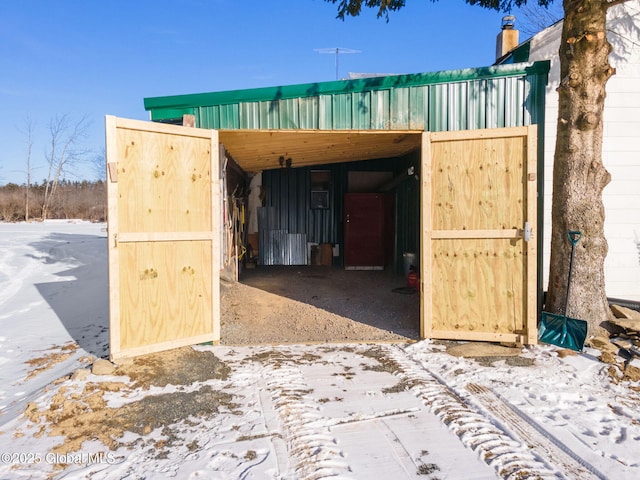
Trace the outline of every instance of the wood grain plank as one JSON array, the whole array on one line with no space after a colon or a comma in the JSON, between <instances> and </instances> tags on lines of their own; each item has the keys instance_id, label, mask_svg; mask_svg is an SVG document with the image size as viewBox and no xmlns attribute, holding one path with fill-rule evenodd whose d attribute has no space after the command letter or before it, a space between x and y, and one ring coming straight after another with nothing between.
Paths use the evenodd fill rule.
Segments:
<instances>
[{"instance_id":1,"label":"wood grain plank","mask_svg":"<svg viewBox=\"0 0 640 480\"><path fill-rule=\"evenodd\" d=\"M107 235L109 307L109 333L110 353L112 357L119 355L121 349L120 342L120 288L119 279L120 275L119 258L119 251L117 247L117 239L119 231L118 216L118 204L119 192L116 174L107 176L108 231ZM117 134L117 119L112 116L105 116L105 131L106 135L105 152L108 165L115 165L117 170L118 155Z\"/></svg>"},{"instance_id":2,"label":"wood grain plank","mask_svg":"<svg viewBox=\"0 0 640 480\"><path fill-rule=\"evenodd\" d=\"M507 239L457 239L453 240L433 240L432 253L433 258L431 275L434 301L432 320L434 330L501 333L519 331L524 328L524 274L523 241L513 242Z\"/></svg>"},{"instance_id":3,"label":"wood grain plank","mask_svg":"<svg viewBox=\"0 0 640 480\"><path fill-rule=\"evenodd\" d=\"M433 286L431 274L432 270L432 223L431 186L432 182L431 177L432 166L431 151L431 133L425 132L422 136L421 163L421 183L420 206L421 215L420 268L421 303L420 314L420 338L432 338Z\"/></svg>"},{"instance_id":4,"label":"wood grain plank","mask_svg":"<svg viewBox=\"0 0 640 480\"><path fill-rule=\"evenodd\" d=\"M119 149L118 176L120 187L120 201L119 221L124 232L158 232L211 230L211 202L209 186L210 170L210 140L172 135L120 129L118 133Z\"/></svg>"},{"instance_id":5,"label":"wood grain plank","mask_svg":"<svg viewBox=\"0 0 640 480\"><path fill-rule=\"evenodd\" d=\"M537 153L537 125L528 126L527 147L527 162L526 167L527 171L526 194L526 218L531 227L532 231L531 239L527 242L526 247L527 262L526 266L527 278L526 280L528 288L527 292L526 323L526 334L525 343L533 345L537 344L538 333L537 329L538 315L537 287L538 279L538 251L537 247L536 230L538 224L537 211L537 200L538 196L536 176L538 162Z\"/></svg>"},{"instance_id":6,"label":"wood grain plank","mask_svg":"<svg viewBox=\"0 0 640 480\"><path fill-rule=\"evenodd\" d=\"M505 229L503 230L436 230L432 232L432 239L463 238L469 239L496 238L518 239L523 237L523 233L522 229Z\"/></svg>"},{"instance_id":7,"label":"wood grain plank","mask_svg":"<svg viewBox=\"0 0 640 480\"><path fill-rule=\"evenodd\" d=\"M121 299L121 346L123 350L164 343L211 333L212 291L212 281L210 273L211 257L211 241L192 241L190 242L155 242L120 244L121 270L120 277Z\"/></svg>"}]
</instances>

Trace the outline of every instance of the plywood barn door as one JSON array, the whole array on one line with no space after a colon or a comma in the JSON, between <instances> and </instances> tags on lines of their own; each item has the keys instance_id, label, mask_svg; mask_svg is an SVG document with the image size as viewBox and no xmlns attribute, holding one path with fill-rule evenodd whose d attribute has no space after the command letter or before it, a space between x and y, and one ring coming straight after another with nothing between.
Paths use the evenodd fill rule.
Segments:
<instances>
[{"instance_id":1,"label":"plywood barn door","mask_svg":"<svg viewBox=\"0 0 640 480\"><path fill-rule=\"evenodd\" d=\"M106 120L107 161L110 354L113 360L193 344L219 340L220 192L217 131L122 119L108 116Z\"/></svg>"},{"instance_id":2,"label":"plywood barn door","mask_svg":"<svg viewBox=\"0 0 640 480\"><path fill-rule=\"evenodd\" d=\"M537 135L535 126L498 129L431 133L424 133L422 152L422 251L421 281L423 290L421 316L421 336L427 338L512 342L519 344L535 344L537 337L537 252L536 246L537 208Z\"/></svg>"}]
</instances>

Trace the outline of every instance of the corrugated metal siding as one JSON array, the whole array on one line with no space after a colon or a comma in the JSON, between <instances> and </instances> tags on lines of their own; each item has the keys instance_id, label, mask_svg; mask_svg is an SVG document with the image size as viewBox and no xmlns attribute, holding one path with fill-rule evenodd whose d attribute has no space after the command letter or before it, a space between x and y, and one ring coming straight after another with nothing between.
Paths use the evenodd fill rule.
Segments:
<instances>
[{"instance_id":1,"label":"corrugated metal siding","mask_svg":"<svg viewBox=\"0 0 640 480\"><path fill-rule=\"evenodd\" d=\"M262 175L262 185L266 190L265 207L260 208L259 229L270 228L293 234L306 234L305 242L338 244L343 245L343 194L347 191L348 175L349 171L388 171L396 174L406 169L409 165L419 164L419 157L415 157L400 159L385 159L374 161L334 164L314 167L296 168L289 170L274 170L264 171ZM401 268L402 253L407 251L418 252L419 218L418 212L420 191L418 181L410 177L395 188L398 230L397 235L397 250L394 255L400 259L398 264ZM317 169L331 171L331 182L329 192L329 209L310 209L310 172ZM283 261L278 257L274 258L275 252L268 251L263 261ZM266 237L260 240L269 241ZM340 258L343 252L341 246Z\"/></svg>"},{"instance_id":2,"label":"corrugated metal siding","mask_svg":"<svg viewBox=\"0 0 640 480\"><path fill-rule=\"evenodd\" d=\"M298 99L289 99L280 101L279 116L280 129L299 129L299 123L300 107Z\"/></svg>"},{"instance_id":3,"label":"corrugated metal siding","mask_svg":"<svg viewBox=\"0 0 640 480\"><path fill-rule=\"evenodd\" d=\"M491 128L537 124L539 128L538 158L543 159L544 102L549 62L542 62L426 74L383 77L353 81L326 82L302 85L146 99L145 106L156 120L179 117L184 113L195 114L197 127L219 129L351 129L355 130L408 129L440 131ZM315 210L309 208L309 169L292 169L286 172L276 171L263 172L263 183L267 188L267 204L274 207L278 219L274 230L282 229L290 234L306 234L306 241L317 243L341 243L343 194L346 190L346 169L369 168L358 162L347 167L341 164L318 168L331 170L333 179L330 194L331 209ZM402 253L406 251L418 252L419 236L418 226L419 190L409 179L396 188L396 253L397 265L402 265ZM539 181L539 211L542 211L542 181ZM286 261L270 251L268 261ZM544 179L540 160L539 178ZM375 161L363 163L376 166ZM404 164L396 159L396 165Z\"/></svg>"},{"instance_id":4,"label":"corrugated metal siding","mask_svg":"<svg viewBox=\"0 0 640 480\"><path fill-rule=\"evenodd\" d=\"M371 110L370 129L374 130L379 129L389 129L391 125L391 121L390 114L391 110L390 105L390 90L380 90L378 91L371 92ZM404 128L399 125L395 128Z\"/></svg>"},{"instance_id":5,"label":"corrugated metal siding","mask_svg":"<svg viewBox=\"0 0 640 480\"><path fill-rule=\"evenodd\" d=\"M486 128L496 128L505 126L504 111L505 91L504 82L498 81L494 81L490 82L487 82L487 92L486 109L487 113Z\"/></svg>"},{"instance_id":6,"label":"corrugated metal siding","mask_svg":"<svg viewBox=\"0 0 640 480\"><path fill-rule=\"evenodd\" d=\"M409 128L409 118L410 92L408 88L397 88L390 91L389 105L390 109L390 129L405 129Z\"/></svg>"},{"instance_id":7,"label":"corrugated metal siding","mask_svg":"<svg viewBox=\"0 0 640 480\"><path fill-rule=\"evenodd\" d=\"M331 129L333 124L332 121L332 107L333 95L322 95L318 97L319 105L317 124L319 129Z\"/></svg>"},{"instance_id":8,"label":"corrugated metal siding","mask_svg":"<svg viewBox=\"0 0 640 480\"><path fill-rule=\"evenodd\" d=\"M447 130L447 119L448 115L447 102L447 95L448 89L447 83L426 88L429 105L428 103L427 117L425 119L425 123L428 131L442 131Z\"/></svg>"},{"instance_id":9,"label":"corrugated metal siding","mask_svg":"<svg viewBox=\"0 0 640 480\"><path fill-rule=\"evenodd\" d=\"M303 265L307 264L307 245L306 234L289 234L288 239L287 257L285 258L286 265Z\"/></svg>"},{"instance_id":10,"label":"corrugated metal siding","mask_svg":"<svg viewBox=\"0 0 640 480\"><path fill-rule=\"evenodd\" d=\"M243 103L239 104L239 114L238 125L231 128L250 129L259 129L259 104L255 102L253 103ZM204 123L198 122L197 125L206 128L215 128Z\"/></svg>"},{"instance_id":11,"label":"corrugated metal siding","mask_svg":"<svg viewBox=\"0 0 640 480\"><path fill-rule=\"evenodd\" d=\"M232 105L202 106L196 109L197 125L204 128L279 129L352 129L356 130L423 129L439 131L518 126L537 123L544 95L543 89L546 84L546 76L530 75L529 76L480 79L405 88L401 87L360 92L353 92L294 99L275 99L267 101L241 102Z\"/></svg>"},{"instance_id":12,"label":"corrugated metal siding","mask_svg":"<svg viewBox=\"0 0 640 480\"><path fill-rule=\"evenodd\" d=\"M470 103L467 108L468 112L468 125L470 129L479 129L484 127L486 118L484 105L486 104L486 88L485 81L481 81L469 85L468 93L471 99L475 97L476 101Z\"/></svg>"},{"instance_id":13,"label":"corrugated metal siding","mask_svg":"<svg viewBox=\"0 0 640 480\"><path fill-rule=\"evenodd\" d=\"M511 127L518 126L524 124L523 111L519 106L523 98L523 84L519 81L515 82L511 82L506 85L505 98L505 127Z\"/></svg>"},{"instance_id":14,"label":"corrugated metal siding","mask_svg":"<svg viewBox=\"0 0 640 480\"><path fill-rule=\"evenodd\" d=\"M201 123L213 126L208 128L220 129L225 129L236 128L239 123L239 105L235 104L229 105L219 105L207 107L198 107L194 113Z\"/></svg>"},{"instance_id":15,"label":"corrugated metal siding","mask_svg":"<svg viewBox=\"0 0 640 480\"><path fill-rule=\"evenodd\" d=\"M347 94L343 95L333 95L331 104L332 108L332 124L328 127L331 129L350 129L352 125L351 107L352 105L352 94Z\"/></svg>"},{"instance_id":16,"label":"corrugated metal siding","mask_svg":"<svg viewBox=\"0 0 640 480\"><path fill-rule=\"evenodd\" d=\"M319 97L311 97L307 98L298 98L299 112L299 129L318 129L319 127L318 123L319 117Z\"/></svg>"},{"instance_id":17,"label":"corrugated metal siding","mask_svg":"<svg viewBox=\"0 0 640 480\"><path fill-rule=\"evenodd\" d=\"M280 129L279 115L281 110L281 101L274 100L272 101L265 101L259 102L259 128L266 129Z\"/></svg>"},{"instance_id":18,"label":"corrugated metal siding","mask_svg":"<svg viewBox=\"0 0 640 480\"><path fill-rule=\"evenodd\" d=\"M278 211L275 207L259 207L258 212L259 238L259 262L263 265L302 265L307 264L307 235L304 233L290 233L287 229L280 226Z\"/></svg>"},{"instance_id":19,"label":"corrugated metal siding","mask_svg":"<svg viewBox=\"0 0 640 480\"><path fill-rule=\"evenodd\" d=\"M359 130L366 130L370 128L370 119L368 114L371 110L371 97L370 92L353 93L352 109L353 127Z\"/></svg>"},{"instance_id":20,"label":"corrugated metal siding","mask_svg":"<svg viewBox=\"0 0 640 480\"><path fill-rule=\"evenodd\" d=\"M411 87L409 90L410 101L409 102L409 129L425 130L426 120L428 116L429 106L428 90L424 87Z\"/></svg>"}]
</instances>

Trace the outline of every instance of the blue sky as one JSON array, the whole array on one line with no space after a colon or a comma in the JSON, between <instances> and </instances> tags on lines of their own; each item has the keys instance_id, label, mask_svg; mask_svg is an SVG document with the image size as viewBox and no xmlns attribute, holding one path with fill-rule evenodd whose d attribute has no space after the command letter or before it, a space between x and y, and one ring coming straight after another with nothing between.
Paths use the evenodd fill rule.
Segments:
<instances>
[{"instance_id":1,"label":"blue sky","mask_svg":"<svg viewBox=\"0 0 640 480\"><path fill-rule=\"evenodd\" d=\"M391 15L389 23L375 17L375 11L367 10L358 18L336 19L336 6L323 0L100 0L0 0L0 184L26 182L26 136L22 133L28 118L33 123L32 179L39 182L46 176L45 153L50 137L48 123L58 115L67 115L75 122L84 117L91 123L83 147L92 152L88 157L99 155L104 151L104 115L146 120L150 117L142 105L145 97L208 92L335 80L335 55L317 53L315 49L337 47L358 50L362 53L339 55L340 77L352 72L403 73L429 72L490 65L494 62L495 42L504 13L467 5L463 0L410 0L404 9ZM78 165L67 179L96 179L95 165Z\"/></svg>"}]
</instances>

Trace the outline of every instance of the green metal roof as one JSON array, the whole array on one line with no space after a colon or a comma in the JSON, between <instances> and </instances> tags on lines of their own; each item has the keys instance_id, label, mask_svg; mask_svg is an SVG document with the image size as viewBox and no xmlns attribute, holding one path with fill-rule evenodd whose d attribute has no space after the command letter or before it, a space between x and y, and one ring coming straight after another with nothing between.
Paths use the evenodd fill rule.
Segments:
<instances>
[{"instance_id":1,"label":"green metal roof","mask_svg":"<svg viewBox=\"0 0 640 480\"><path fill-rule=\"evenodd\" d=\"M144 102L145 110L152 112L152 120L160 120L180 117L186 113L192 113L195 108L207 106L219 106L251 102L275 101L299 98L316 97L322 95L354 94L355 93L449 83L477 80L529 75L546 75L549 70L549 62L538 62L534 63L513 64L428 73L397 75L350 80L324 82L261 88L146 98Z\"/></svg>"},{"instance_id":2,"label":"green metal roof","mask_svg":"<svg viewBox=\"0 0 640 480\"><path fill-rule=\"evenodd\" d=\"M518 63L523 62L528 62L530 54L531 44L532 37L519 45L506 54L505 56L498 60L497 65L502 65Z\"/></svg>"}]
</instances>

